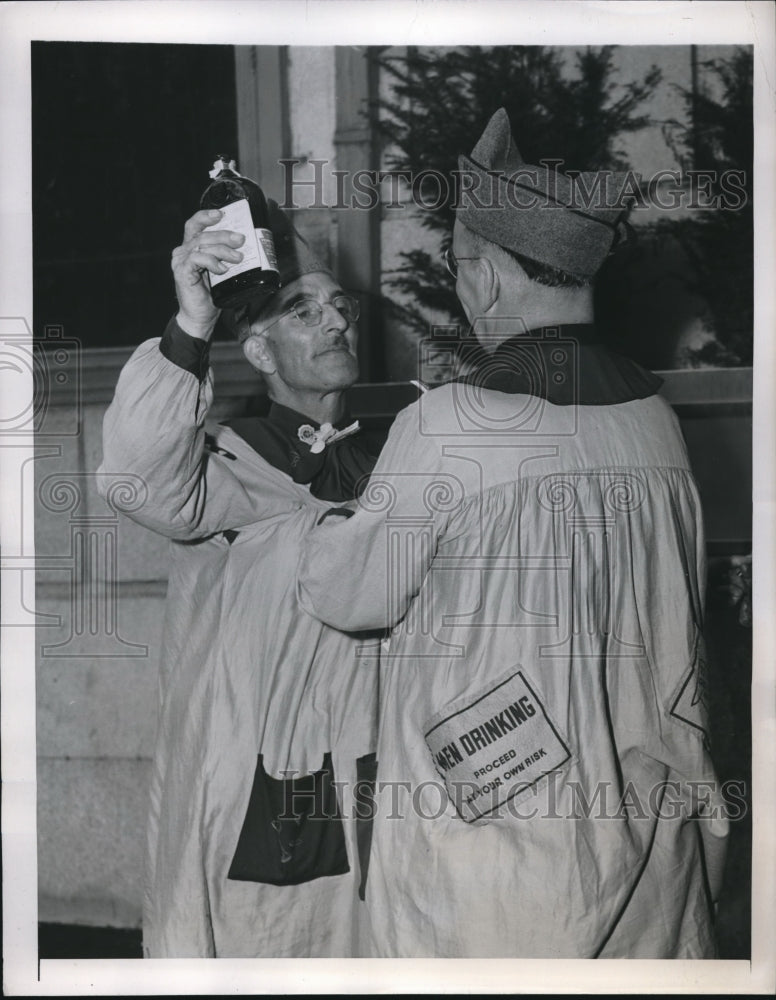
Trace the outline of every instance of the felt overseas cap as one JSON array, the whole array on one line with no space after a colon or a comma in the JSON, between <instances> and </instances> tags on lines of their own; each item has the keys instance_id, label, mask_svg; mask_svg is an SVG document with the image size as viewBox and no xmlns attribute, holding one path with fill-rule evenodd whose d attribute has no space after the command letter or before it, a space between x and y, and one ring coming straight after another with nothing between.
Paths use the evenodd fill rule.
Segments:
<instances>
[{"instance_id":1,"label":"felt overseas cap","mask_svg":"<svg viewBox=\"0 0 776 1000\"><path fill-rule=\"evenodd\" d=\"M470 155L459 156L462 185L456 217L467 228L502 247L541 263L586 279L593 277L615 244L623 240L627 231L623 221L629 206L623 203L626 179L636 175L614 171L582 172L572 178L556 169L550 160L539 166L526 164L514 142L507 112L502 107L492 117Z\"/></svg>"},{"instance_id":2,"label":"felt overseas cap","mask_svg":"<svg viewBox=\"0 0 776 1000\"><path fill-rule=\"evenodd\" d=\"M277 261L280 289L284 288L292 282L305 274L316 272L331 274L331 270L314 252L307 242L293 225L287 213L272 199L268 199L269 223L273 238ZM235 309L225 309L222 313L222 320L239 341L246 339L250 332L250 323L259 317L264 310L271 307L274 296L267 297L265 290L257 298L255 302L251 301Z\"/></svg>"},{"instance_id":3,"label":"felt overseas cap","mask_svg":"<svg viewBox=\"0 0 776 1000\"><path fill-rule=\"evenodd\" d=\"M304 274L315 272L331 273L329 267L323 263L293 225L289 217L273 199L267 199L270 227L272 232L277 258L280 284L281 289Z\"/></svg>"}]
</instances>

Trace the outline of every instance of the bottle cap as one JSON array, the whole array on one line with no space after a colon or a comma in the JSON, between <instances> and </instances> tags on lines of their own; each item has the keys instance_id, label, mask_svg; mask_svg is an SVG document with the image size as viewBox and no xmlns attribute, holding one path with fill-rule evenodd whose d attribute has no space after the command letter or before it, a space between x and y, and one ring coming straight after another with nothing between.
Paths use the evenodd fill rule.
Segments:
<instances>
[{"instance_id":1,"label":"bottle cap","mask_svg":"<svg viewBox=\"0 0 776 1000\"><path fill-rule=\"evenodd\" d=\"M214 162L213 169L209 173L210 179L215 179L224 169L228 169L237 176L241 176L236 169L236 163L234 159L228 160L225 156L221 156Z\"/></svg>"}]
</instances>

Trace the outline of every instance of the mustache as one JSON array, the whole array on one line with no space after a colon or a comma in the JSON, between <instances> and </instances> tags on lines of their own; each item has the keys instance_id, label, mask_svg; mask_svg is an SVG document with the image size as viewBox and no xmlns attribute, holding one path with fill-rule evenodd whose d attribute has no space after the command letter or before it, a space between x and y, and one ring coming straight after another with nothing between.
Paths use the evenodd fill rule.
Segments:
<instances>
[{"instance_id":1,"label":"mustache","mask_svg":"<svg viewBox=\"0 0 776 1000\"><path fill-rule=\"evenodd\" d=\"M341 351L343 350L351 353L352 349L350 343L344 338L340 338L327 344L315 353L319 354L323 354L335 351Z\"/></svg>"}]
</instances>

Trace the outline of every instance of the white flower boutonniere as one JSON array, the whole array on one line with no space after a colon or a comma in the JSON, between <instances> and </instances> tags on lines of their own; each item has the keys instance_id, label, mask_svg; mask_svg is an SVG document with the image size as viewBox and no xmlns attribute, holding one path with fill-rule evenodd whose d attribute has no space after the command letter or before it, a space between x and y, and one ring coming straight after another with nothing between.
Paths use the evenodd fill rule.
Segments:
<instances>
[{"instance_id":1,"label":"white flower boutonniere","mask_svg":"<svg viewBox=\"0 0 776 1000\"><path fill-rule=\"evenodd\" d=\"M309 446L312 445L316 438L316 430L310 425L301 425L297 432L299 440Z\"/></svg>"},{"instance_id":2,"label":"white flower boutonniere","mask_svg":"<svg viewBox=\"0 0 776 1000\"><path fill-rule=\"evenodd\" d=\"M317 431L310 425L301 425L298 430L298 439L310 447L311 453L317 454L323 451L326 446L345 437L357 432L360 428L359 422L356 421L342 430L338 431L328 422L322 424Z\"/></svg>"}]
</instances>

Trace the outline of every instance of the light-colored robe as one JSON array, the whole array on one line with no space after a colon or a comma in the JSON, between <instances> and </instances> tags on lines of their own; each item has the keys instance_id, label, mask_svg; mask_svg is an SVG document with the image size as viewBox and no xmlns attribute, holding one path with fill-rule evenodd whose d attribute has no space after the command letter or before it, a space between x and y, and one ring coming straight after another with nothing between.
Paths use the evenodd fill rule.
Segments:
<instances>
[{"instance_id":1,"label":"light-colored robe","mask_svg":"<svg viewBox=\"0 0 776 1000\"><path fill-rule=\"evenodd\" d=\"M144 951L148 957L329 957L354 955L358 916L359 869L351 804L356 758L373 750L375 660L358 661L355 650L364 643L327 627L297 607L294 578L302 540L329 505L263 459L239 435L221 426L214 432L220 453L205 450L205 422L213 394L212 375L202 382L161 355L156 338L140 346L124 368L104 424L103 488L129 473L143 478L147 492L143 505L126 512L136 521L172 540L166 614L159 687L160 715L151 786L144 907ZM227 879L245 816L259 752L267 773L278 778L318 770L330 750L339 792L350 872L294 885L272 885ZM230 545L225 529L237 531ZM112 497L120 505L120 489Z\"/></svg>"},{"instance_id":2,"label":"light-colored robe","mask_svg":"<svg viewBox=\"0 0 776 1000\"><path fill-rule=\"evenodd\" d=\"M366 897L373 955L397 957L707 957L713 955L711 901L719 880L727 827L706 740L702 606L705 566L700 503L675 415L659 395L614 405L558 406L538 398L453 383L430 392L399 414L354 518L326 522L305 537L299 584L301 606L333 626L348 629L394 627L381 659L376 811Z\"/></svg>"}]
</instances>

